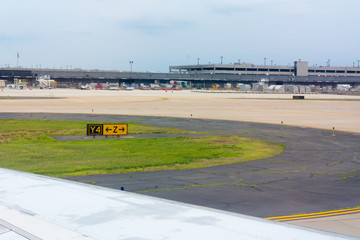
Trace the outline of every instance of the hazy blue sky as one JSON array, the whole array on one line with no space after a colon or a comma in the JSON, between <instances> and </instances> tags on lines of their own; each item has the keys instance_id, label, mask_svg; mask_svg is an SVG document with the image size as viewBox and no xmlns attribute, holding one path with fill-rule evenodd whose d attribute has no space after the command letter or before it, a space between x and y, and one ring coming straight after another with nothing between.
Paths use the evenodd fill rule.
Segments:
<instances>
[{"instance_id":1,"label":"hazy blue sky","mask_svg":"<svg viewBox=\"0 0 360 240\"><path fill-rule=\"evenodd\" d=\"M272 59L274 64L281 65L293 64L294 60L300 59L308 61L310 65L326 65L327 60L331 58L331 65L342 66L352 66L360 57L359 45L360 35L360 0L180 0L0 0L1 11L0 18L0 65L16 66L17 51L20 55L19 65L26 67L37 66L53 68L71 68L129 70L129 60L133 61L133 71L141 71L168 72L168 65L196 64L199 57L201 63L219 63L222 55L224 63L233 63L239 60L256 64L263 64L266 56L268 65Z\"/></svg>"}]
</instances>

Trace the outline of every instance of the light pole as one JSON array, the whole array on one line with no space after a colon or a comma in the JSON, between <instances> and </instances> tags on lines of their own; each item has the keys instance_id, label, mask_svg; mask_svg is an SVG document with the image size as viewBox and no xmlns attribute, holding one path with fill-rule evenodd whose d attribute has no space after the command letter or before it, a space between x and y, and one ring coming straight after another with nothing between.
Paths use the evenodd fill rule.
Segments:
<instances>
[{"instance_id":1,"label":"light pole","mask_svg":"<svg viewBox=\"0 0 360 240\"><path fill-rule=\"evenodd\" d=\"M221 56L221 64L223 64L223 56Z\"/></svg>"},{"instance_id":2,"label":"light pole","mask_svg":"<svg viewBox=\"0 0 360 240\"><path fill-rule=\"evenodd\" d=\"M358 69L360 66L360 60L356 60L358 61Z\"/></svg>"},{"instance_id":3,"label":"light pole","mask_svg":"<svg viewBox=\"0 0 360 240\"><path fill-rule=\"evenodd\" d=\"M130 67L130 78L132 78L132 67L133 61L129 61Z\"/></svg>"},{"instance_id":4,"label":"light pole","mask_svg":"<svg viewBox=\"0 0 360 240\"><path fill-rule=\"evenodd\" d=\"M199 65L199 62L200 58L197 58L197 65Z\"/></svg>"},{"instance_id":5,"label":"light pole","mask_svg":"<svg viewBox=\"0 0 360 240\"><path fill-rule=\"evenodd\" d=\"M266 66L266 58L264 58L264 66Z\"/></svg>"}]
</instances>

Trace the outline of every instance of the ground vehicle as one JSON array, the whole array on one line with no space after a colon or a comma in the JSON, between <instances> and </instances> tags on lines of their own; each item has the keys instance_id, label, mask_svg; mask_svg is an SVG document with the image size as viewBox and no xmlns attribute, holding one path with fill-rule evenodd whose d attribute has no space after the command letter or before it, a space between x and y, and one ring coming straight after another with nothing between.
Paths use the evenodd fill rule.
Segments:
<instances>
[{"instance_id":1,"label":"ground vehicle","mask_svg":"<svg viewBox=\"0 0 360 240\"><path fill-rule=\"evenodd\" d=\"M39 84L40 89L47 88L47 89L52 88L56 88L57 84L58 83L54 80L50 79L50 76L48 75L43 75L45 76L38 77L36 80Z\"/></svg>"}]
</instances>

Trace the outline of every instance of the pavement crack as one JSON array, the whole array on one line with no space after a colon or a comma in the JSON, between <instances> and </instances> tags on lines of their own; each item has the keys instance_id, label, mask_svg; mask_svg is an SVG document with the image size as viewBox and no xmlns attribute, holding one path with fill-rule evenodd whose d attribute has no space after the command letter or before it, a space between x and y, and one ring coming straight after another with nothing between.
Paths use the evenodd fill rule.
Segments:
<instances>
[{"instance_id":1,"label":"pavement crack","mask_svg":"<svg viewBox=\"0 0 360 240\"><path fill-rule=\"evenodd\" d=\"M315 194L316 195L331 196L340 196L338 194L334 194L319 192L305 191L301 191L301 192L306 193Z\"/></svg>"}]
</instances>

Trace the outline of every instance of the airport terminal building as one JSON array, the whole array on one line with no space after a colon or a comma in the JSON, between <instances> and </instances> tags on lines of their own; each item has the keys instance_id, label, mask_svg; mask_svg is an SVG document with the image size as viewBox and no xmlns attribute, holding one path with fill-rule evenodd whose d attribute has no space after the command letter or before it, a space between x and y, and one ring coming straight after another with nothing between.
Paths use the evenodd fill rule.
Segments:
<instances>
[{"instance_id":1,"label":"airport terminal building","mask_svg":"<svg viewBox=\"0 0 360 240\"><path fill-rule=\"evenodd\" d=\"M327 66L313 67L309 67L307 61L295 61L293 66L257 65L249 63L236 63L232 65L219 64L207 65L196 65L174 66L169 66L169 72L186 73L199 73L222 74L256 75L279 76L298 77L321 76L325 77L329 76L342 77L360 77L360 67L335 67Z\"/></svg>"},{"instance_id":2,"label":"airport terminal building","mask_svg":"<svg viewBox=\"0 0 360 240\"><path fill-rule=\"evenodd\" d=\"M360 67L319 66L309 66L308 61L294 61L293 66L259 65L255 65L251 63L217 64L170 66L169 69L169 73L188 75L208 76L207 79L214 79L232 82L237 81L243 83L252 83L260 81L262 79L267 79L271 85L272 84L279 85L284 84L309 85L328 86L334 87L338 84L349 84L353 86L360 86Z\"/></svg>"},{"instance_id":3,"label":"airport terminal building","mask_svg":"<svg viewBox=\"0 0 360 240\"><path fill-rule=\"evenodd\" d=\"M307 61L295 61L293 66L259 65L255 65L250 63L218 64L171 66L169 68L169 72L165 73L140 72L130 71L108 70L67 69L29 68L4 68L0 69L0 80L12 83L16 79L23 79L31 84L35 83L37 77L47 75L56 81L61 85L78 86L82 84L95 83L141 84L160 83L167 83L174 81L191 83L192 86L200 86L203 88L208 88L215 84L223 85L229 83L233 85L240 83L249 84L256 83L263 79L267 79L270 85L281 85L285 84L300 85L330 86L334 87L338 84L349 84L354 87L360 86L360 67L355 67L313 66L309 66Z\"/></svg>"}]
</instances>

